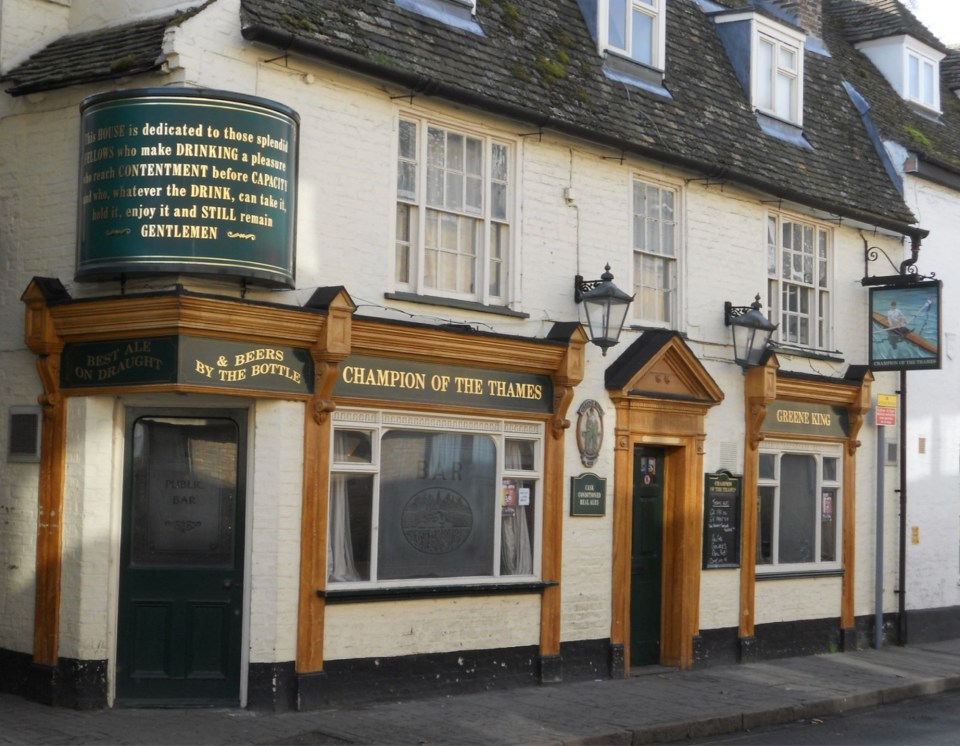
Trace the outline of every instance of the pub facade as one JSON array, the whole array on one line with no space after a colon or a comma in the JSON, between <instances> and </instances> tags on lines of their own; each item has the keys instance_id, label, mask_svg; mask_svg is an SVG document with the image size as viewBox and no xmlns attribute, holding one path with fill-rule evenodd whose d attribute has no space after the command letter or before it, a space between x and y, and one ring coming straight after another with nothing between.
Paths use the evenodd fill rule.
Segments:
<instances>
[{"instance_id":1,"label":"pub facade","mask_svg":"<svg viewBox=\"0 0 960 746\"><path fill-rule=\"evenodd\" d=\"M291 16L277 2L225 0L184 8L155 1L139 20L109 18L109 3L38 10L36 0L12 0L31 20L30 34L4 27L0 236L10 268L0 302L12 323L4 327L6 445L0 687L62 706L226 704L271 709L314 708L367 699L622 676L643 665L695 666L867 645L876 600L872 584L875 510L896 511L892 483L876 503L872 395L895 387L894 377L867 369L867 298L853 282L863 275L863 234L892 252L926 237L890 180L809 19L686 0L655 6L653 58L637 62L603 29L616 4L564 1L544 15L522 1L518 19L498 4L452 0L378 0L374 25L364 4L310 3ZM802 127L763 112L730 59L756 29L807 63ZM632 301L618 345L596 346L574 295L607 264ZM758 294L776 330L772 345L749 366L736 363L723 309ZM88 60L91 38L116 45L121 63ZM706 83L696 75L705 49L719 77ZM887 615L897 608L891 587L878 600Z\"/></svg>"}]
</instances>

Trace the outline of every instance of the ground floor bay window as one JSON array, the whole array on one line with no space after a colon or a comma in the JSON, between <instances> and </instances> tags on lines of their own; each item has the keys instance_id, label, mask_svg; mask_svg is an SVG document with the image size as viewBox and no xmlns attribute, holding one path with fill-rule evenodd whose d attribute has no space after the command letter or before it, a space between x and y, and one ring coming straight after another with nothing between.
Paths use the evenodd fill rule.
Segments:
<instances>
[{"instance_id":1,"label":"ground floor bay window","mask_svg":"<svg viewBox=\"0 0 960 746\"><path fill-rule=\"evenodd\" d=\"M765 443L759 455L757 556L758 572L780 571L785 572L826 571L840 568L839 542L841 537L842 453L839 445L798 443Z\"/></svg>"},{"instance_id":2,"label":"ground floor bay window","mask_svg":"<svg viewBox=\"0 0 960 746\"><path fill-rule=\"evenodd\" d=\"M540 423L352 411L335 413L332 446L327 574L330 586L475 583L503 577L529 579L539 574L539 533L541 498L543 427Z\"/></svg>"}]
</instances>

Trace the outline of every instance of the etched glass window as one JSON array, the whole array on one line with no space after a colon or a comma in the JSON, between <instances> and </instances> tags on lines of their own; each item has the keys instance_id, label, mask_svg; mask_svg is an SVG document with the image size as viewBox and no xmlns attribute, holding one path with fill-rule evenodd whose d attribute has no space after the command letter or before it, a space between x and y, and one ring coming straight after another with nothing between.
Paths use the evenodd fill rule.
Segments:
<instances>
[{"instance_id":1,"label":"etched glass window","mask_svg":"<svg viewBox=\"0 0 960 746\"><path fill-rule=\"evenodd\" d=\"M517 438L498 431L477 432L379 427L368 429L339 427L334 430L329 512L328 579L333 583L364 583L455 582L469 577L472 581L509 576L534 576L537 568L536 548L539 507L541 441L537 438ZM442 417L432 422L442 426Z\"/></svg>"}]
</instances>

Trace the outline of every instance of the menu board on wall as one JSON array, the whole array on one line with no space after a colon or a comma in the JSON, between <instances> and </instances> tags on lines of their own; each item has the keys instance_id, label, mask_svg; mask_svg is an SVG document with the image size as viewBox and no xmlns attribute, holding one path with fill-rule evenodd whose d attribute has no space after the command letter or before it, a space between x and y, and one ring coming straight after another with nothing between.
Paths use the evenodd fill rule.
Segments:
<instances>
[{"instance_id":1,"label":"menu board on wall","mask_svg":"<svg viewBox=\"0 0 960 746\"><path fill-rule=\"evenodd\" d=\"M742 483L742 478L722 470L716 473L705 475L703 530L703 569L734 568L740 567L740 542Z\"/></svg>"}]
</instances>

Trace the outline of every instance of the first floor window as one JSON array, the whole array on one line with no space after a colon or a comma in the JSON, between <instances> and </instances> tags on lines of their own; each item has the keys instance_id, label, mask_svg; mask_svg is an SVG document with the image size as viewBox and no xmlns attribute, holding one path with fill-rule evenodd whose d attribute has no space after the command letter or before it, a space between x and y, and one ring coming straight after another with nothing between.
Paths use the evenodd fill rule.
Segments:
<instances>
[{"instance_id":1,"label":"first floor window","mask_svg":"<svg viewBox=\"0 0 960 746\"><path fill-rule=\"evenodd\" d=\"M817 446L806 444L771 443L759 453L757 563L761 566L789 571L807 569L838 569L840 560L839 548L841 515L842 452L839 446Z\"/></svg>"},{"instance_id":2,"label":"first floor window","mask_svg":"<svg viewBox=\"0 0 960 746\"><path fill-rule=\"evenodd\" d=\"M830 294L832 283L832 268L831 235L826 228L780 215L769 215L767 222L768 304L771 311L771 320L778 322L777 341L812 348L827 349L830 343Z\"/></svg>"},{"instance_id":3,"label":"first floor window","mask_svg":"<svg viewBox=\"0 0 960 746\"><path fill-rule=\"evenodd\" d=\"M635 295L634 316L638 321L663 326L676 326L678 273L678 258L677 191L673 188L634 179L633 188L633 201L634 291Z\"/></svg>"},{"instance_id":4,"label":"first floor window","mask_svg":"<svg viewBox=\"0 0 960 746\"><path fill-rule=\"evenodd\" d=\"M541 475L542 431L540 424L405 415L346 411L335 414L329 511L328 578L332 583L389 583L472 580L535 575L538 570L538 535Z\"/></svg>"},{"instance_id":5,"label":"first floor window","mask_svg":"<svg viewBox=\"0 0 960 746\"><path fill-rule=\"evenodd\" d=\"M502 304L506 302L506 270L510 259L511 223L512 148L510 144L478 133L466 132L413 118L403 118L399 120L395 258L395 280L398 288L424 294L435 294L467 300Z\"/></svg>"}]
</instances>

